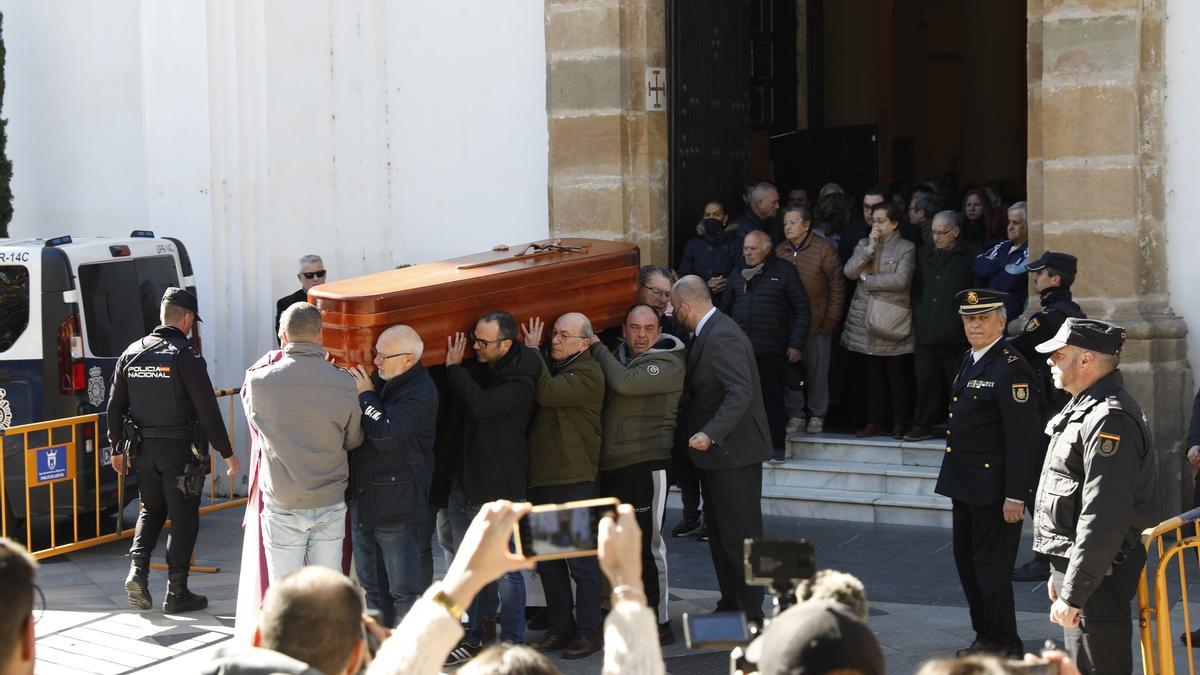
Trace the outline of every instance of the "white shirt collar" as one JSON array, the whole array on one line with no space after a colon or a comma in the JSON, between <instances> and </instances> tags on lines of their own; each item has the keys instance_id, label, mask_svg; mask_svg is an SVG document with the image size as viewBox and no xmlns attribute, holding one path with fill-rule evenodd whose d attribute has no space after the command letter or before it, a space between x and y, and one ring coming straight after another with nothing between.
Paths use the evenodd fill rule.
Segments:
<instances>
[{"instance_id":1,"label":"white shirt collar","mask_svg":"<svg viewBox=\"0 0 1200 675\"><path fill-rule=\"evenodd\" d=\"M986 353L1004 337L1003 334L984 348L980 350L972 350L973 363L977 363Z\"/></svg>"},{"instance_id":2,"label":"white shirt collar","mask_svg":"<svg viewBox=\"0 0 1200 675\"><path fill-rule=\"evenodd\" d=\"M696 328L693 333L695 337L699 336L703 327L704 327L709 318L714 314L716 310L715 306L709 309L701 319L698 323Z\"/></svg>"}]
</instances>

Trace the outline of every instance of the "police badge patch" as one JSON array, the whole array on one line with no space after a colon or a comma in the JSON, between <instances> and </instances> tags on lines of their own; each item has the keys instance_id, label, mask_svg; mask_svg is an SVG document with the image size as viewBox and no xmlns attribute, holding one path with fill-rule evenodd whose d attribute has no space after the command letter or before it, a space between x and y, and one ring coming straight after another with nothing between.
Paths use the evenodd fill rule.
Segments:
<instances>
[{"instance_id":1,"label":"police badge patch","mask_svg":"<svg viewBox=\"0 0 1200 675\"><path fill-rule=\"evenodd\" d=\"M89 370L89 378L87 390L90 406L98 407L105 402L105 385L101 368L96 365Z\"/></svg>"},{"instance_id":2,"label":"police badge patch","mask_svg":"<svg viewBox=\"0 0 1200 675\"><path fill-rule=\"evenodd\" d=\"M1031 332L1035 331L1039 327L1040 323L1039 319L1035 318L1030 319L1025 328L1025 332Z\"/></svg>"},{"instance_id":3,"label":"police badge patch","mask_svg":"<svg viewBox=\"0 0 1200 675\"><path fill-rule=\"evenodd\" d=\"M1018 403L1026 403L1029 399L1029 385L1024 383L1014 383L1012 386L1012 395L1014 400Z\"/></svg>"},{"instance_id":4,"label":"police badge patch","mask_svg":"<svg viewBox=\"0 0 1200 675\"><path fill-rule=\"evenodd\" d=\"M1119 450L1120 435L1102 432L1098 435L1100 442L1097 448L1097 453L1104 457L1109 457L1115 454Z\"/></svg>"}]
</instances>

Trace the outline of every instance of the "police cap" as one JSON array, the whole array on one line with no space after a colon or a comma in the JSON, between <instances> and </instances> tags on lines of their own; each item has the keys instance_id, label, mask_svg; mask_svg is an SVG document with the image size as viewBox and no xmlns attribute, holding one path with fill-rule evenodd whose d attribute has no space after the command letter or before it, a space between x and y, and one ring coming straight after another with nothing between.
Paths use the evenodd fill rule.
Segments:
<instances>
[{"instance_id":1,"label":"police cap","mask_svg":"<svg viewBox=\"0 0 1200 675\"><path fill-rule=\"evenodd\" d=\"M1073 275L1077 273L1077 259L1075 256L1065 253L1045 251L1040 258L1026 264L1026 271L1035 272L1045 268L1049 268L1057 272Z\"/></svg>"},{"instance_id":2,"label":"police cap","mask_svg":"<svg viewBox=\"0 0 1200 675\"><path fill-rule=\"evenodd\" d=\"M1119 354L1127 334L1123 327L1096 319L1067 318L1053 338L1036 346L1036 350L1041 353L1051 353L1067 345L1071 345L1095 352L1114 355Z\"/></svg>"},{"instance_id":3,"label":"police cap","mask_svg":"<svg viewBox=\"0 0 1200 675\"><path fill-rule=\"evenodd\" d=\"M200 322L201 318L198 314L198 303L195 295L189 291L185 289L174 287L169 287L165 292L163 296L162 302L180 307L193 313L195 317L195 321Z\"/></svg>"},{"instance_id":4,"label":"police cap","mask_svg":"<svg viewBox=\"0 0 1200 675\"><path fill-rule=\"evenodd\" d=\"M1003 308L1007 293L991 289L966 289L956 294L956 299L959 305L958 314L966 316L983 314Z\"/></svg>"}]
</instances>

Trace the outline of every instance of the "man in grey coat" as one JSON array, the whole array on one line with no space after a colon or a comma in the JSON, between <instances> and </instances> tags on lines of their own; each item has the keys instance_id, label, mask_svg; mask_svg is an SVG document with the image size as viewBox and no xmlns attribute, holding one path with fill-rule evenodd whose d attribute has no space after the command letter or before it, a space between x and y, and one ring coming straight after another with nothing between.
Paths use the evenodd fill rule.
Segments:
<instances>
[{"instance_id":1,"label":"man in grey coat","mask_svg":"<svg viewBox=\"0 0 1200 675\"><path fill-rule=\"evenodd\" d=\"M676 283L671 294L676 318L694 334L688 355L682 423L692 461L701 473L701 484L708 505L704 512L711 552L721 594L717 611L742 611L753 621L762 621L763 588L745 583L743 568L743 539L762 537L761 488L762 462L771 456L771 444L753 349L749 339L733 320L713 307L707 286L698 276L686 276Z\"/></svg>"},{"instance_id":2,"label":"man in grey coat","mask_svg":"<svg viewBox=\"0 0 1200 675\"><path fill-rule=\"evenodd\" d=\"M247 371L242 400L251 431L261 445L258 485L264 503L259 523L268 574L272 582L305 565L321 565L340 571L347 512L345 497L349 479L348 451L362 445L364 437L354 378L327 360L321 337L322 321L320 311L309 303L296 303L284 311L280 324L280 339L284 346L279 360L263 360Z\"/></svg>"}]
</instances>

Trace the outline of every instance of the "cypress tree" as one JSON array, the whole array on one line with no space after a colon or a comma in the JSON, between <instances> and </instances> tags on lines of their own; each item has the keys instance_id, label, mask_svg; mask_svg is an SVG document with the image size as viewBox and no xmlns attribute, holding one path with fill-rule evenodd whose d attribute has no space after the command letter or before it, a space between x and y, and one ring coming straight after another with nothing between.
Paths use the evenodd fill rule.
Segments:
<instances>
[{"instance_id":1,"label":"cypress tree","mask_svg":"<svg viewBox=\"0 0 1200 675\"><path fill-rule=\"evenodd\" d=\"M0 237L8 237L8 227L13 217L13 195L11 189L12 164L7 155L7 120L0 118ZM3 14L0 12L0 111L3 111L3 104L5 85L5 79L4 74L6 55L3 38Z\"/></svg>"}]
</instances>

